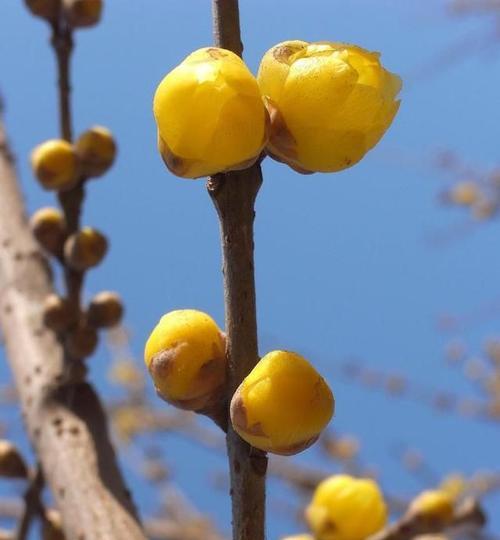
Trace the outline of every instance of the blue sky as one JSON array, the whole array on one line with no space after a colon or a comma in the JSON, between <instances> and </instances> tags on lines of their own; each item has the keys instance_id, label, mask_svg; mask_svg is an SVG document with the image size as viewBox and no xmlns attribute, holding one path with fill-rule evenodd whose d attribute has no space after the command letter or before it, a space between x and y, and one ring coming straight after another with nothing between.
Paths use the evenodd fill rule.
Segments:
<instances>
[{"instance_id":1,"label":"blue sky","mask_svg":"<svg viewBox=\"0 0 500 540\"><path fill-rule=\"evenodd\" d=\"M437 201L447 179L431 165L438 150L449 147L466 162L487 169L498 164L500 132L500 46L479 47L494 28L486 17L451 17L444 2L387 0L326 0L290 1L240 0L245 59L255 73L262 54L275 43L288 39L346 41L382 52L383 64L404 78L401 111L383 141L357 166L338 174L302 176L268 159L263 164L265 182L258 199L256 226L256 273L261 354L280 347L304 353L327 378L334 390L338 406L332 427L361 437L364 460L378 468L384 486L393 493L411 495L421 487L389 454L395 444L404 443L420 449L440 473L498 468L499 427L433 413L422 404L392 399L346 382L339 367L347 357L360 358L372 368L405 374L421 386L475 395L463 376L445 365L442 353L449 337L438 331L436 321L442 313L468 314L499 296L498 222L474 227L471 232L438 248L429 243L428 236L458 228L468 219L459 212L445 209ZM222 324L223 310L217 220L202 181L185 181L169 175L157 153L151 104L154 90L163 76L193 50L212 43L209 0L163 1L108 0L102 25L77 34L74 64L74 104L76 133L96 123L111 127L119 143L119 159L109 175L91 184L83 222L101 228L111 238L111 250L105 263L88 277L87 294L110 288L120 291L127 305L126 322L133 332L132 348L140 359L146 335L165 311L189 306L207 311ZM36 185L29 170L28 155L34 145L57 134L54 64L45 24L29 16L20 1L4 0L0 6L0 89L6 100L6 123L19 163L19 170L29 211L54 201ZM169 462L176 465L175 479L199 508L212 514L223 529L228 529L228 505L223 493L214 495L208 480L214 466L223 471L224 461L171 437L164 443ZM485 337L496 335L498 318L467 328L461 335L472 350L479 350ZM289 520L270 510L269 539L295 530ZM107 392L103 376L108 358L103 348L92 362L91 378ZM154 503L147 488L135 494L142 509ZM317 454L311 449L301 459L311 462ZM487 502L491 510L499 505L498 497ZM281 491L271 490L271 499L284 497ZM4 365L0 363L0 378L8 377ZM442 62L453 49L454 62ZM498 532L500 517L492 520Z\"/></svg>"}]
</instances>

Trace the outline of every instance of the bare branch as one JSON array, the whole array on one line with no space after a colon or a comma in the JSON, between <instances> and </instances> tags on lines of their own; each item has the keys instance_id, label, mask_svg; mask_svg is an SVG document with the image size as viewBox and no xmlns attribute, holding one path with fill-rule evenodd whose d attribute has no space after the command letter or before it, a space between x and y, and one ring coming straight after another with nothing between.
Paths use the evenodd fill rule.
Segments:
<instances>
[{"instance_id":1,"label":"bare branch","mask_svg":"<svg viewBox=\"0 0 500 540\"><path fill-rule=\"evenodd\" d=\"M261 165L257 163L249 169L213 176L208 183L208 190L219 216L221 233L225 298L225 326L227 337L229 396L233 394L242 381L259 360L257 338L256 301L253 253L254 249L253 230L255 200L262 183ZM242 440L228 423L227 444L230 469L233 527L233 540L265 540L265 478L267 466L267 457L265 453L252 447ZM223 47L241 55L243 48L240 35L238 0L213 0L214 37L216 46Z\"/></svg>"},{"instance_id":2,"label":"bare branch","mask_svg":"<svg viewBox=\"0 0 500 540\"><path fill-rule=\"evenodd\" d=\"M68 540L97 539L144 540L144 536L138 523L135 510L116 463L116 457L109 440L105 415L97 395L89 384L83 383L56 390L63 372L63 351L53 334L43 327L41 314L42 301L52 290L47 265L29 231L10 153L4 131L0 124L0 321L6 340L7 355L14 377L27 430L43 469L44 476L51 489L62 516L64 529Z\"/></svg>"}]
</instances>

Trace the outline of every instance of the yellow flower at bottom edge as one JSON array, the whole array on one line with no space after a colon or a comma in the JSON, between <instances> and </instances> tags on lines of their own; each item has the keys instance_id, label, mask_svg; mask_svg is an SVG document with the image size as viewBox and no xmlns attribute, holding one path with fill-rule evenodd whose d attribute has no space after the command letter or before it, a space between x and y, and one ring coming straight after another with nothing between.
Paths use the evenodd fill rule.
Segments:
<instances>
[{"instance_id":1,"label":"yellow flower at bottom edge","mask_svg":"<svg viewBox=\"0 0 500 540\"><path fill-rule=\"evenodd\" d=\"M258 81L262 94L266 97L271 119L271 132L267 149L271 156L286 163L301 173L340 171L359 162L366 153L376 145L391 124L399 108L399 102L396 98L401 88L401 79L382 67L378 53L373 53L353 45L329 42L308 43L303 41L286 41L270 49L263 57L258 74Z\"/></svg>"},{"instance_id":2,"label":"yellow flower at bottom edge","mask_svg":"<svg viewBox=\"0 0 500 540\"><path fill-rule=\"evenodd\" d=\"M231 422L236 432L246 441L253 446L264 451L284 455L296 454L312 445L317 439L332 417L334 408L334 399L330 389L325 381L308 361L298 354L286 351L273 351L264 356L239 386L232 399L230 409Z\"/></svg>"},{"instance_id":3,"label":"yellow flower at bottom edge","mask_svg":"<svg viewBox=\"0 0 500 540\"><path fill-rule=\"evenodd\" d=\"M422 519L427 519L437 522L442 525L448 524L453 519L454 506L454 502L451 494L441 489L424 491L411 502L408 512L419 515Z\"/></svg>"},{"instance_id":4,"label":"yellow flower at bottom edge","mask_svg":"<svg viewBox=\"0 0 500 540\"><path fill-rule=\"evenodd\" d=\"M306 510L306 519L317 540L362 540L379 531L385 526L387 519L387 508L382 494L377 484L372 479L359 479L346 475L335 475L324 480L317 486L310 504Z\"/></svg>"},{"instance_id":5,"label":"yellow flower at bottom edge","mask_svg":"<svg viewBox=\"0 0 500 540\"><path fill-rule=\"evenodd\" d=\"M161 81L154 96L154 114L158 129L158 144L160 152L168 168L176 175L187 178L196 178L248 167L258 158L267 140L267 113L256 80L239 56L225 49L210 47L195 51Z\"/></svg>"}]
</instances>

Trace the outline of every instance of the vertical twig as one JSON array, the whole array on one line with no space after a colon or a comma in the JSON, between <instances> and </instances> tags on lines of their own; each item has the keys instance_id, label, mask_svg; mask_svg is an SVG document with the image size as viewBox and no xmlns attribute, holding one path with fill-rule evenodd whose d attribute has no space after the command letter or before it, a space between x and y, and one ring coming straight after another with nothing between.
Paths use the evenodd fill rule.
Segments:
<instances>
[{"instance_id":1,"label":"vertical twig","mask_svg":"<svg viewBox=\"0 0 500 540\"><path fill-rule=\"evenodd\" d=\"M225 298L225 326L227 334L229 398L243 380L259 360L258 354L254 268L254 256L253 225L255 214L254 203L262 182L261 166L257 164L248 169L214 176L208 182L208 190L219 216L221 233ZM265 540L265 478L267 466L266 454L250 446L236 434L229 423L227 435L227 445L230 469L233 527L233 540ZM238 0L213 0L213 12L215 44L241 55L243 48L240 36Z\"/></svg>"},{"instance_id":2,"label":"vertical twig","mask_svg":"<svg viewBox=\"0 0 500 540\"><path fill-rule=\"evenodd\" d=\"M60 130L62 138L70 142L72 141L72 130L73 132L71 109L71 92L70 65L73 48L73 38L71 29L65 22L62 16L52 24L52 34L51 43L56 55L58 78L58 95L60 122Z\"/></svg>"},{"instance_id":3,"label":"vertical twig","mask_svg":"<svg viewBox=\"0 0 500 540\"><path fill-rule=\"evenodd\" d=\"M60 137L72 143L73 133L73 126L71 100L71 60L74 47L72 28L68 24L61 10L59 18L52 23L52 33L51 44L55 54L57 66L57 80L60 127ZM80 179L76 186L67 191L58 192L58 198L64 213L68 236L79 230L81 210L85 195L84 186L84 179ZM82 290L84 278L84 273L64 266L64 274L67 298L78 310L80 307Z\"/></svg>"}]
</instances>

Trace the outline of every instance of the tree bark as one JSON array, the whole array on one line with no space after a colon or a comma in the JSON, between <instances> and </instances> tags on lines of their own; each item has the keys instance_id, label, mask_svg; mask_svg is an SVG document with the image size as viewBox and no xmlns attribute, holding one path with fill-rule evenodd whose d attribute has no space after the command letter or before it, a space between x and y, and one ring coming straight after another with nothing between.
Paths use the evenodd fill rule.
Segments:
<instances>
[{"instance_id":1,"label":"tree bark","mask_svg":"<svg viewBox=\"0 0 500 540\"><path fill-rule=\"evenodd\" d=\"M56 504L62 515L64 531L68 540L145 540L135 509L116 462L116 457L109 439L105 414L98 397L89 383L60 387L64 364L64 353L55 336L43 326L41 314L43 300L52 291L49 268L29 230L16 177L13 160L0 118L0 321L6 344L7 357L13 373L27 431L42 467L45 480L52 490Z\"/></svg>"},{"instance_id":2,"label":"tree bark","mask_svg":"<svg viewBox=\"0 0 500 540\"><path fill-rule=\"evenodd\" d=\"M245 170L216 175L208 181L208 190L219 216L220 223L225 297L225 326L227 337L228 375L228 399L232 396L237 388L259 360L257 334L253 226L255 214L255 200L262 183L261 165L258 163ZM240 438L228 421L227 442L231 487L233 540L265 540L265 481L267 466L267 457L265 453L252 447ZM240 32L238 0L213 0L213 16L215 45L232 51L241 56L243 49Z\"/></svg>"}]
</instances>

